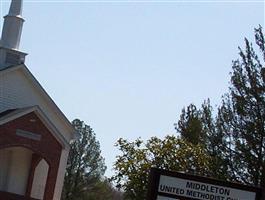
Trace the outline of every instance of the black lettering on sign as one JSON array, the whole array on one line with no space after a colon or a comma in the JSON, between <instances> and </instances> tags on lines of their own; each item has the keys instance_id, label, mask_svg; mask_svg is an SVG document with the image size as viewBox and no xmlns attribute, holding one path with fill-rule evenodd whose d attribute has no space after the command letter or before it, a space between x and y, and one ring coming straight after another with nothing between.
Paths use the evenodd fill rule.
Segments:
<instances>
[{"instance_id":1,"label":"black lettering on sign","mask_svg":"<svg viewBox=\"0 0 265 200\"><path fill-rule=\"evenodd\" d=\"M183 189L169 186L163 185L161 183L160 187L160 191L162 192L174 194L181 195L185 193L185 191Z\"/></svg>"},{"instance_id":2,"label":"black lettering on sign","mask_svg":"<svg viewBox=\"0 0 265 200\"><path fill-rule=\"evenodd\" d=\"M214 193L216 194L229 196L230 195L230 191L229 189L215 186L212 185L202 184L191 182L188 181L186 184L186 188L189 188L190 189L202 191L210 193Z\"/></svg>"}]
</instances>

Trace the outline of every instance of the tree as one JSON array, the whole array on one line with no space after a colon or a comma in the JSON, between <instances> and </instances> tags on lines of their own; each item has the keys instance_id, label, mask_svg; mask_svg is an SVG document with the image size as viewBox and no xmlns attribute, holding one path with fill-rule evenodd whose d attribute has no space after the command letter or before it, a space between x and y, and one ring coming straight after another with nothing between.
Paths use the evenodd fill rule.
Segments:
<instances>
[{"instance_id":1,"label":"tree","mask_svg":"<svg viewBox=\"0 0 265 200\"><path fill-rule=\"evenodd\" d=\"M224 96L222 104L219 109L217 120L217 126L219 133L224 134L225 142L223 144L226 149L226 157L229 158L229 168L231 179L245 183L265 187L265 67L264 63L265 59L265 44L261 26L259 26L255 31L255 40L258 51L255 51L252 44L245 38L245 50L239 48L240 59L233 61L231 77L231 85L229 89L229 93Z\"/></svg>"},{"instance_id":2,"label":"tree","mask_svg":"<svg viewBox=\"0 0 265 200\"><path fill-rule=\"evenodd\" d=\"M181 171L194 174L205 174L209 169L209 159L201 145L195 145L173 136L167 136L162 140L156 137L152 137L145 143L140 139L130 142L124 139L119 139L116 145L121 152L121 155L117 156L117 160L114 164L114 168L116 173L112 178L116 183L118 187L124 190L124 199L133 200L144 200L146 197L147 188L149 172L150 168L153 167L177 171Z\"/></svg>"},{"instance_id":3,"label":"tree","mask_svg":"<svg viewBox=\"0 0 265 200\"><path fill-rule=\"evenodd\" d=\"M118 156L114 166L116 173L113 179L125 192L125 199L136 200L145 199L148 173L151 167L173 170L202 175L206 175L220 179L240 182L265 188L265 43L261 25L255 31L255 40L258 51L254 49L252 44L245 38L245 50L239 48L239 59L233 61L229 92L223 96L222 103L218 108L218 113L214 116L212 107L209 100L205 101L199 109L193 104L183 109L179 120L175 127L179 134L180 132L180 137L168 136L162 140L156 137L153 137L145 143L139 139L132 142L122 139L118 141L117 145L122 153Z\"/></svg>"},{"instance_id":4,"label":"tree","mask_svg":"<svg viewBox=\"0 0 265 200\"><path fill-rule=\"evenodd\" d=\"M210 103L210 99L204 101L200 108L197 108L193 103L188 106L183 108L178 123L175 124L175 128L180 135L182 139L193 144L199 144L203 147L205 152L207 153L210 158L211 162L209 162L209 170L203 175L223 180L226 180L228 176L227 169L227 160L223 152L222 144L223 142L223 136L217 132L216 125L216 121L213 115L213 109Z\"/></svg>"},{"instance_id":5,"label":"tree","mask_svg":"<svg viewBox=\"0 0 265 200\"><path fill-rule=\"evenodd\" d=\"M112 183L107 179L102 179L104 180L99 180L98 182L94 184L94 187L90 191L86 193L84 199L93 200L122 200L122 192L118 191L117 189L113 187Z\"/></svg>"},{"instance_id":6,"label":"tree","mask_svg":"<svg viewBox=\"0 0 265 200\"><path fill-rule=\"evenodd\" d=\"M201 118L203 129L205 133L205 141L204 141L207 154L209 155L211 159L210 166L209 165L210 170L207 175L207 176L221 180L229 180L228 165L229 159L224 152L225 152L225 146L222 144L225 144L225 140L224 133L219 131L216 116L213 115L213 108L210 104L210 100L209 99L203 103L201 107Z\"/></svg>"},{"instance_id":7,"label":"tree","mask_svg":"<svg viewBox=\"0 0 265 200\"><path fill-rule=\"evenodd\" d=\"M206 134L203 129L202 119L201 115L201 111L197 109L195 105L194 104L190 104L187 108L183 108L180 117L180 119L176 125L175 123L175 129L176 129L179 134L180 132L181 138L193 144L202 144L205 142L205 138Z\"/></svg>"},{"instance_id":8,"label":"tree","mask_svg":"<svg viewBox=\"0 0 265 200\"><path fill-rule=\"evenodd\" d=\"M100 181L105 172L106 168L103 157L101 156L101 152L99 143L96 139L95 133L93 131L91 127L87 125L82 121L75 119L72 124L78 133L79 133L80 137L72 143L70 151L66 170L65 179L62 197L63 200L70 200L87 199L88 193L93 192L95 188Z\"/></svg>"}]
</instances>

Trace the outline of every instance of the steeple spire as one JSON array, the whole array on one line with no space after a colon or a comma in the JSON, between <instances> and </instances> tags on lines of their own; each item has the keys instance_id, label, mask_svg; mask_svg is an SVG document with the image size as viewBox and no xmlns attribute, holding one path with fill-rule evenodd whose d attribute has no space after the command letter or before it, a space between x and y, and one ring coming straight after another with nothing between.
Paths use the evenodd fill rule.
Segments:
<instances>
[{"instance_id":1,"label":"steeple spire","mask_svg":"<svg viewBox=\"0 0 265 200\"><path fill-rule=\"evenodd\" d=\"M3 18L5 18L3 27L2 36L2 44L4 47L18 50L19 47L22 30L24 20L21 16L22 12L22 0L12 0L10 8L9 13L8 15Z\"/></svg>"},{"instance_id":2,"label":"steeple spire","mask_svg":"<svg viewBox=\"0 0 265 200\"><path fill-rule=\"evenodd\" d=\"M12 65L16 65L24 63L25 59L26 53L19 51L20 40L22 32L23 24L24 20L21 15L22 15L22 7L23 1L21 0L12 0L11 3L8 15L7 14L4 18L4 23L2 32L2 36L0 46L0 69Z\"/></svg>"},{"instance_id":3,"label":"steeple spire","mask_svg":"<svg viewBox=\"0 0 265 200\"><path fill-rule=\"evenodd\" d=\"M14 16L21 16L22 14L22 0L12 0L9 12L9 15Z\"/></svg>"}]
</instances>

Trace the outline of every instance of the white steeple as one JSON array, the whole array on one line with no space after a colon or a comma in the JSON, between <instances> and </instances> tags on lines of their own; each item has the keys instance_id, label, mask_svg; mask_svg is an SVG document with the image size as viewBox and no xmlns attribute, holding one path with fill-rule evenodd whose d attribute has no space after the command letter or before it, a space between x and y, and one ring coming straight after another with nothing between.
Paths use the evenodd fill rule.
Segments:
<instances>
[{"instance_id":1,"label":"white steeple","mask_svg":"<svg viewBox=\"0 0 265 200\"><path fill-rule=\"evenodd\" d=\"M21 15L22 13L22 0L12 0L9 12L5 17L2 34L2 45L7 48L16 49L20 48L19 47L22 30L24 20Z\"/></svg>"},{"instance_id":2,"label":"white steeple","mask_svg":"<svg viewBox=\"0 0 265 200\"><path fill-rule=\"evenodd\" d=\"M23 24L24 20L21 15L22 15L22 5L23 1L21 0L12 0L9 12L4 18L4 23L2 32L2 36L0 46L0 69L11 65L15 65L24 63L25 58L26 54L20 51L19 50L20 40L22 32Z\"/></svg>"},{"instance_id":3,"label":"white steeple","mask_svg":"<svg viewBox=\"0 0 265 200\"><path fill-rule=\"evenodd\" d=\"M9 15L16 16L21 16L22 14L22 0L12 0L9 12Z\"/></svg>"}]
</instances>

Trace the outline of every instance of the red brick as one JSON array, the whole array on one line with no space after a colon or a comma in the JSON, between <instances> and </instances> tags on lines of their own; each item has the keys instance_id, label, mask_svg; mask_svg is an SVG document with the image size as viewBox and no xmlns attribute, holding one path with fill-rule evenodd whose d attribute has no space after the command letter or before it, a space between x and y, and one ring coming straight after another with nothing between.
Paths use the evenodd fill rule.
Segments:
<instances>
[{"instance_id":1,"label":"red brick","mask_svg":"<svg viewBox=\"0 0 265 200\"><path fill-rule=\"evenodd\" d=\"M45 125L42 122L34 112L28 114L0 126L0 149L18 146L27 148L31 150L36 154L41 157L45 159L49 166L49 170L45 189L44 200L52 200L53 198L54 192L57 176L59 165L62 148L60 144ZM30 139L16 135L17 128L18 129L31 132L37 134L41 135L41 140L39 141ZM0 193L0 200L2 200L3 193ZM20 197L16 199L21 199ZM8 198L4 199L8 200Z\"/></svg>"}]
</instances>

